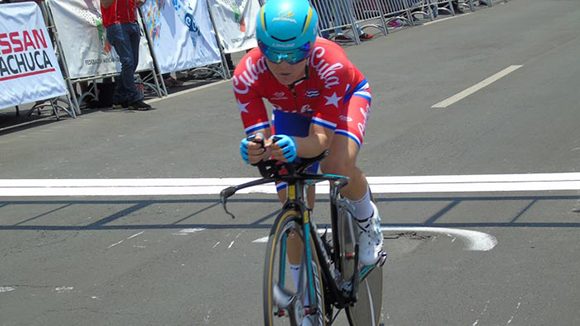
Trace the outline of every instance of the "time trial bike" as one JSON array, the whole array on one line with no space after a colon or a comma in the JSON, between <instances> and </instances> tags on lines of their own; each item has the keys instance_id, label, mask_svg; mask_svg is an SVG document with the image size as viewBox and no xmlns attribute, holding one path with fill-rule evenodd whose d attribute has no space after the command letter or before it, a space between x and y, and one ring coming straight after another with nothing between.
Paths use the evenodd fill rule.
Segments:
<instances>
[{"instance_id":1,"label":"time trial bike","mask_svg":"<svg viewBox=\"0 0 580 326\"><path fill-rule=\"evenodd\" d=\"M312 174L305 172L308 167L326 157L326 151L318 156L308 159L302 159L297 163L286 163L274 160L264 161L256 164L263 178L239 185L229 187L221 191L220 198L226 212L233 217L226 207L227 199L241 189L273 182L284 182L288 184L286 201L272 226L269 234L264 267L263 282L263 316L265 325L309 325L324 326L333 324L341 311L345 310L349 325L366 326L380 325L382 302L382 267L386 260L386 253L382 252L377 263L369 266L359 264L357 239L359 226L352 218L353 206L340 195L340 191L348 182L348 177L331 174ZM319 228L313 219L312 211L306 204L305 189L314 183L328 180L330 184L330 230ZM298 255L294 252L291 248L300 248ZM296 271L296 260L300 262Z\"/></svg>"}]
</instances>

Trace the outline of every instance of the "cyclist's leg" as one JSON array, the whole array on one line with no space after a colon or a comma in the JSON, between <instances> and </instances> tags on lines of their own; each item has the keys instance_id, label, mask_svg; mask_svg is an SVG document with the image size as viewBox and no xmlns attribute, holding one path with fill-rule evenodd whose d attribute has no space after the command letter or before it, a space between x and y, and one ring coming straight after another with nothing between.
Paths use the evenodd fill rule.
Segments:
<instances>
[{"instance_id":1,"label":"cyclist's leg","mask_svg":"<svg viewBox=\"0 0 580 326\"><path fill-rule=\"evenodd\" d=\"M350 200L354 207L354 216L362 230L361 236L359 240L359 257L361 262L366 265L372 265L379 259L382 246L382 235L380 229L380 218L377 208L372 202L367 180L362 171L357 167L356 162L359 150L363 142L367 119L370 109L370 89L365 85L353 94L341 115L349 119L340 119L331 142L328 156L322 163L322 172L345 175L350 178L349 184L340 191L344 197Z\"/></svg>"},{"instance_id":2,"label":"cyclist's leg","mask_svg":"<svg viewBox=\"0 0 580 326\"><path fill-rule=\"evenodd\" d=\"M353 94L341 115L349 118L347 119L340 119L331 142L329 150L329 156L321 163L322 171L326 173L333 173L348 176L350 179L348 185L341 190L341 194L346 198L354 202L356 207L355 214L357 218L364 219L369 217L373 211L371 204L367 180L363 173L356 165L357 156L364 139L367 118L370 110L370 102L371 100L370 89L366 88L356 92ZM362 200L359 206L356 204Z\"/></svg>"},{"instance_id":3,"label":"cyclist's leg","mask_svg":"<svg viewBox=\"0 0 580 326\"><path fill-rule=\"evenodd\" d=\"M314 242L310 238L311 258L310 262L303 258L299 268L298 282L291 282L292 274L290 256L288 250L290 241L301 242L304 249L306 238L300 222L303 216L291 209L282 212L275 220L271 230L267 246L263 285L264 297L264 315L265 325L287 325L289 316L291 325L304 325L308 321L314 321L313 325L324 326L325 307L322 286L322 274L316 252L313 248ZM306 303L311 292L315 295L310 302L317 304L313 307ZM307 270L313 272L308 275Z\"/></svg>"},{"instance_id":4,"label":"cyclist's leg","mask_svg":"<svg viewBox=\"0 0 580 326\"><path fill-rule=\"evenodd\" d=\"M290 233L287 240L287 257L290 264L290 268L292 272L292 276L295 286L298 287L300 269L302 261L302 254L304 250L304 245L301 238L297 237L295 233ZM276 185L279 199L282 204L286 201L286 189L287 185L283 182ZM308 191L307 189L308 203L309 207L313 207L314 197L313 187L309 187ZM306 298L305 305L309 304L307 296Z\"/></svg>"}]
</instances>

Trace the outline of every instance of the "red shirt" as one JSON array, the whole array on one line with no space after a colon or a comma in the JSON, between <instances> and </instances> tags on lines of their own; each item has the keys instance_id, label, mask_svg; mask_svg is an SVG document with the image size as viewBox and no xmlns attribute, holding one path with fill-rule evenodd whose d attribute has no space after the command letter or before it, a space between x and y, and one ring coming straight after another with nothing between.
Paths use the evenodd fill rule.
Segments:
<instances>
[{"instance_id":1,"label":"red shirt","mask_svg":"<svg viewBox=\"0 0 580 326\"><path fill-rule=\"evenodd\" d=\"M250 134L257 130L270 127L268 114L262 98L271 103L274 110L279 110L286 113L299 115L313 123L332 129L336 129L341 113L346 104L355 92L369 88L364 76L347 57L343 49L338 44L319 37L315 42L313 51L308 60L308 78L295 84L294 90L280 83L268 69L265 60L259 48L254 49L245 55L235 69L233 80L234 92L246 133Z\"/></svg>"},{"instance_id":2,"label":"red shirt","mask_svg":"<svg viewBox=\"0 0 580 326\"><path fill-rule=\"evenodd\" d=\"M136 2L138 0L114 0L113 4L107 8L104 8L101 4L101 9L103 20L103 24L105 28L118 23L132 23L137 21Z\"/></svg>"}]
</instances>

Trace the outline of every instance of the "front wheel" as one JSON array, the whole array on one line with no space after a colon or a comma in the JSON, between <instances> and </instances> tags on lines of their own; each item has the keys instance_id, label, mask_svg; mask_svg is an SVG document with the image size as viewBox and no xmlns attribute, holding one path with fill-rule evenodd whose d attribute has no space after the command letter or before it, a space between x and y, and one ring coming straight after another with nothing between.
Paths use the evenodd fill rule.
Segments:
<instances>
[{"instance_id":1,"label":"front wheel","mask_svg":"<svg viewBox=\"0 0 580 326\"><path fill-rule=\"evenodd\" d=\"M289 210L281 213L277 218L270 232L265 260L263 286L263 304L264 322L266 326L281 325L290 325L295 326L308 325L323 326L327 325L325 318L325 310L323 291L322 276L312 239L308 248L312 258L310 262L306 261L306 249L300 213ZM314 290L314 298L310 298L308 293L311 286ZM309 278L307 271L307 263L311 266L312 273Z\"/></svg>"}]
</instances>

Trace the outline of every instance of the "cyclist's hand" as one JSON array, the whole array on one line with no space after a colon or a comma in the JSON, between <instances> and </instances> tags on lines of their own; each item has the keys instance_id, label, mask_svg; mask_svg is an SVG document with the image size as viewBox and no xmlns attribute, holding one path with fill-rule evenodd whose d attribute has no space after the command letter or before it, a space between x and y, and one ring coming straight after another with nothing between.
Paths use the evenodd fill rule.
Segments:
<instances>
[{"instance_id":1,"label":"cyclist's hand","mask_svg":"<svg viewBox=\"0 0 580 326\"><path fill-rule=\"evenodd\" d=\"M269 156L268 152L264 146L264 136L260 133L244 138L241 140L240 149L240 153L243 160L248 164L255 164L268 157Z\"/></svg>"},{"instance_id":2,"label":"cyclist's hand","mask_svg":"<svg viewBox=\"0 0 580 326\"><path fill-rule=\"evenodd\" d=\"M272 143L271 147L272 149L272 158L276 160L282 161L293 162L297 157L297 146L294 138L286 135L281 134L277 135L273 135L270 139Z\"/></svg>"}]
</instances>

